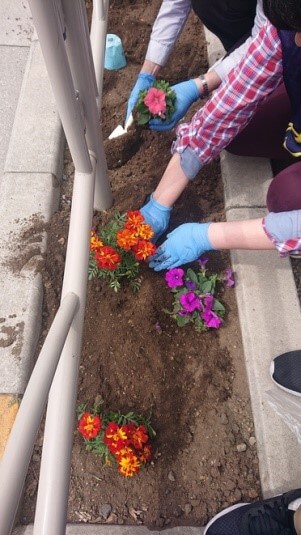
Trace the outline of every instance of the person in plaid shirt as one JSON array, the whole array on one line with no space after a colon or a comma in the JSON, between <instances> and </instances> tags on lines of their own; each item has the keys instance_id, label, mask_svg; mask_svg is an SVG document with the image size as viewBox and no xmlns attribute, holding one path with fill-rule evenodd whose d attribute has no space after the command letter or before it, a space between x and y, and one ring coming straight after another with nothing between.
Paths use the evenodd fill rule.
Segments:
<instances>
[{"instance_id":1,"label":"person in plaid shirt","mask_svg":"<svg viewBox=\"0 0 301 535\"><path fill-rule=\"evenodd\" d=\"M227 77L204 107L195 114L190 123L181 124L177 129L177 138L172 147L173 155L159 184L149 201L141 210L146 222L153 226L157 239L168 227L172 206L184 189L204 165L210 162L225 148L239 152L239 135L242 130L242 147L248 147L248 129L256 135L249 139L250 155L254 155L254 148L259 139L260 156L273 157L285 151L275 138L284 139L285 148L293 155L301 156L301 134L298 126L301 115L301 97L299 97L301 85L301 0L263 0L264 10L269 20L251 42L246 55ZM273 180L267 196L268 214L265 218L241 221L212 223L188 223L180 226L167 236L167 240L158 248L149 265L157 271L173 268L199 258L205 251L224 249L272 249L276 247L281 255L301 252L301 163L296 163L287 168ZM278 131L282 118L287 118L288 109L282 96L277 101L277 92L283 93L283 79L290 100L293 117L286 130L284 126ZM266 102L275 97L276 107L268 119L260 120L261 108L267 110ZM270 144L270 137L277 145ZM252 122L258 125L257 131ZM284 105L279 107L279 101Z\"/></svg>"}]
</instances>

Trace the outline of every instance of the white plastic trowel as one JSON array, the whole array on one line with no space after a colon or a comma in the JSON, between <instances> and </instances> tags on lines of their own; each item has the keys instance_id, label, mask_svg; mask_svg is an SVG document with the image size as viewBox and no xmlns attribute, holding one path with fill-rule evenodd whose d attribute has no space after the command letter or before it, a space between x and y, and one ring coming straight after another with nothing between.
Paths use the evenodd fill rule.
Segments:
<instances>
[{"instance_id":1,"label":"white plastic trowel","mask_svg":"<svg viewBox=\"0 0 301 535\"><path fill-rule=\"evenodd\" d=\"M118 125L112 132L109 136L108 139L113 139L119 137L124 134L126 134L128 130L132 125L134 121L133 116L131 113L127 121L126 122L124 128L122 125Z\"/></svg>"}]
</instances>

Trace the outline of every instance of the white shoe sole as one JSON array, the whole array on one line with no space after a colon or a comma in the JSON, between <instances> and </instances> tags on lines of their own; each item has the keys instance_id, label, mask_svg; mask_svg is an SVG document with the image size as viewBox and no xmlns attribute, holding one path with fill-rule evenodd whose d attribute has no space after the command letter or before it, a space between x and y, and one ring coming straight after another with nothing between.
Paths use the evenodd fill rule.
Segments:
<instances>
[{"instance_id":1,"label":"white shoe sole","mask_svg":"<svg viewBox=\"0 0 301 535\"><path fill-rule=\"evenodd\" d=\"M272 380L278 387L284 391L297 397L301 397L301 391L300 393L293 390L291 390L283 386L276 381L275 380L273 377L274 369L274 361L272 361L270 365L270 375Z\"/></svg>"}]
</instances>

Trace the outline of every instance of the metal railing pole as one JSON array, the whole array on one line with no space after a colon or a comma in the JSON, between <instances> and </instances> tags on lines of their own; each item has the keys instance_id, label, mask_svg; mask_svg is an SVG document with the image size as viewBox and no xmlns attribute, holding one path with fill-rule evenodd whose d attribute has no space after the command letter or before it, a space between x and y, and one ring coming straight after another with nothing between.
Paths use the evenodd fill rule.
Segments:
<instances>
[{"instance_id":1,"label":"metal railing pole","mask_svg":"<svg viewBox=\"0 0 301 535\"><path fill-rule=\"evenodd\" d=\"M45 407L49 391L64 344L79 301L77 296L69 292L62 301L45 341L29 381L21 403L0 464L0 535L7 535L11 532L24 484L37 433Z\"/></svg>"},{"instance_id":2,"label":"metal railing pole","mask_svg":"<svg viewBox=\"0 0 301 535\"><path fill-rule=\"evenodd\" d=\"M71 215L62 296L71 291L75 292L79 297L80 306L72 323L50 391L46 418L38 494L33 535L65 535L72 446L73 439L78 376L87 287L87 277L89 254L90 234L93 212L93 203L95 176L95 158L91 155L93 170L92 174L84 174L75 172Z\"/></svg>"},{"instance_id":3,"label":"metal railing pole","mask_svg":"<svg viewBox=\"0 0 301 535\"><path fill-rule=\"evenodd\" d=\"M83 0L62 0L62 4L67 28L66 49L73 78L75 86L79 93L79 97L83 105L86 122L86 136L88 147L96 155L97 163L96 167L94 205L97 210L101 210L109 208L113 201L112 195L108 178L107 168L100 125L99 116L96 100L95 73L92 58L90 41L87 29L87 15Z\"/></svg>"},{"instance_id":4,"label":"metal railing pole","mask_svg":"<svg viewBox=\"0 0 301 535\"><path fill-rule=\"evenodd\" d=\"M45 1L37 0L29 0L29 4L45 61L60 117L75 166L78 171L87 173L91 172L91 163L85 137L85 124L83 119L81 107L76 94L74 87L64 43L64 26L62 21L59 16L59 12L55 0L49 0Z\"/></svg>"},{"instance_id":5,"label":"metal railing pole","mask_svg":"<svg viewBox=\"0 0 301 535\"><path fill-rule=\"evenodd\" d=\"M98 92L98 103L99 111L101 111L102 96L104 63L106 39L109 4L109 0L93 0L93 6L92 21L90 34L91 36L91 44L94 63L97 84Z\"/></svg>"}]
</instances>

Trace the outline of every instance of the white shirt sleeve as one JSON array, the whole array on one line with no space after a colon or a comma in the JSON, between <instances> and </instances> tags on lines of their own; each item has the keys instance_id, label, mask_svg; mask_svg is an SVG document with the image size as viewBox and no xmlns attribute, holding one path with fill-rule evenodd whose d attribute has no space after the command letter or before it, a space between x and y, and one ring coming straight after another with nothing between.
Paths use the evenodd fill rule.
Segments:
<instances>
[{"instance_id":1,"label":"white shirt sleeve","mask_svg":"<svg viewBox=\"0 0 301 535\"><path fill-rule=\"evenodd\" d=\"M230 55L213 65L210 70L214 70L222 80L223 80L230 71L234 67L238 64L241 59L245 54L251 41L256 35L260 29L268 21L263 11L262 0L257 1L256 15L254 21L254 25L252 29L251 36L238 48L233 51Z\"/></svg>"},{"instance_id":2,"label":"white shirt sleeve","mask_svg":"<svg viewBox=\"0 0 301 535\"><path fill-rule=\"evenodd\" d=\"M191 0L163 0L162 4L153 27L146 55L146 59L162 66L164 66L166 63L174 45L183 28L191 9Z\"/></svg>"}]
</instances>

